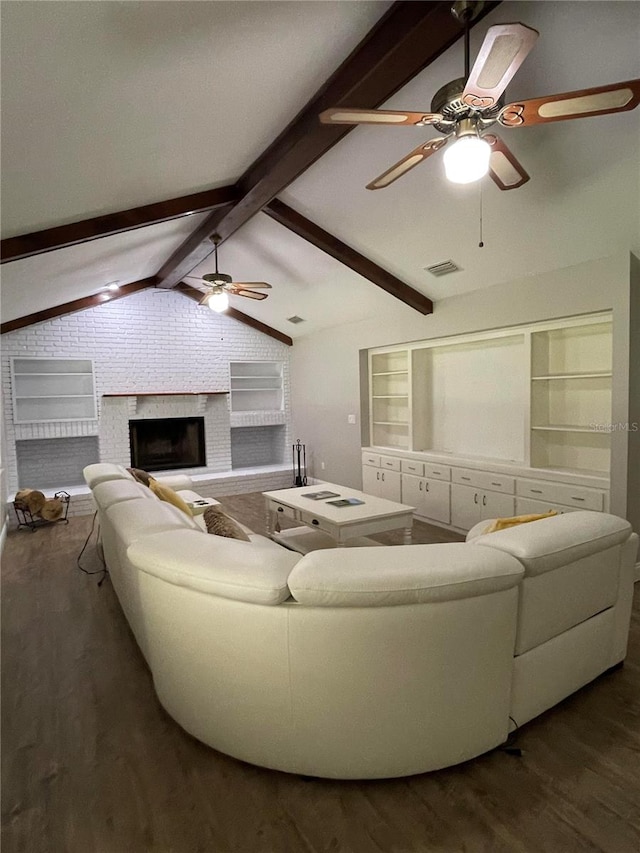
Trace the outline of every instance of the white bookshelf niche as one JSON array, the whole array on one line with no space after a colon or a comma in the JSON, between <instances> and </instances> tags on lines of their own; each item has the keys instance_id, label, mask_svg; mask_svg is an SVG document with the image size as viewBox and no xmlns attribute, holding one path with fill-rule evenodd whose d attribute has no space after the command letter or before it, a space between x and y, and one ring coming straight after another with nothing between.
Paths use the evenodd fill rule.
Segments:
<instances>
[{"instance_id":1,"label":"white bookshelf niche","mask_svg":"<svg viewBox=\"0 0 640 853\"><path fill-rule=\"evenodd\" d=\"M283 362L269 361L230 362L230 363L231 413L254 411L264 412L271 411L283 411Z\"/></svg>"},{"instance_id":2,"label":"white bookshelf niche","mask_svg":"<svg viewBox=\"0 0 640 853\"><path fill-rule=\"evenodd\" d=\"M380 353L371 355L371 387L370 410L372 441L373 445L408 449L411 441L409 411L410 390L409 353L407 349Z\"/></svg>"},{"instance_id":3,"label":"white bookshelf niche","mask_svg":"<svg viewBox=\"0 0 640 853\"><path fill-rule=\"evenodd\" d=\"M13 404L13 419L15 424L55 422L70 422L96 419L97 415L93 363L91 359L71 359L24 357L13 357L11 361L11 369Z\"/></svg>"},{"instance_id":4,"label":"white bookshelf niche","mask_svg":"<svg viewBox=\"0 0 640 853\"><path fill-rule=\"evenodd\" d=\"M572 326L531 333L531 466L603 475L608 474L610 466L610 433L606 427L611 420L612 376L612 344L611 321Z\"/></svg>"}]
</instances>

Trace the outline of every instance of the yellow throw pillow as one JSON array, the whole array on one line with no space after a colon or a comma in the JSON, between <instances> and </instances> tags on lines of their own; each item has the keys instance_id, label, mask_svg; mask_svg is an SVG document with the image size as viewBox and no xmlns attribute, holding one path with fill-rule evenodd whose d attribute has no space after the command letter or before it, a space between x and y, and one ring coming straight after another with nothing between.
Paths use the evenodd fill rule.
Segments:
<instances>
[{"instance_id":1,"label":"yellow throw pillow","mask_svg":"<svg viewBox=\"0 0 640 853\"><path fill-rule=\"evenodd\" d=\"M530 514L504 518L496 518L493 522L484 532L486 534L509 528L517 525L555 516L559 513L555 511L548 511L550 512L539 514Z\"/></svg>"},{"instance_id":2,"label":"yellow throw pillow","mask_svg":"<svg viewBox=\"0 0 640 853\"><path fill-rule=\"evenodd\" d=\"M169 503L175 506L181 510L187 515L192 516L192 512L187 504L173 489L166 485L159 482L153 478L149 478L149 489L161 500Z\"/></svg>"}]
</instances>

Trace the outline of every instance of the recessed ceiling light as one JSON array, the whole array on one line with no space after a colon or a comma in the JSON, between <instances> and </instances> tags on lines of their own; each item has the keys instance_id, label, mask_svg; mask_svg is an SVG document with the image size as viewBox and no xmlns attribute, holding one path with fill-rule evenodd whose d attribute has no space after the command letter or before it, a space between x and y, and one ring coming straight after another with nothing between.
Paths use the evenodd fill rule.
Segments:
<instances>
[{"instance_id":1,"label":"recessed ceiling light","mask_svg":"<svg viewBox=\"0 0 640 853\"><path fill-rule=\"evenodd\" d=\"M120 289L120 286L118 281L113 281L106 285L103 289L106 290L112 291L116 291Z\"/></svg>"}]
</instances>

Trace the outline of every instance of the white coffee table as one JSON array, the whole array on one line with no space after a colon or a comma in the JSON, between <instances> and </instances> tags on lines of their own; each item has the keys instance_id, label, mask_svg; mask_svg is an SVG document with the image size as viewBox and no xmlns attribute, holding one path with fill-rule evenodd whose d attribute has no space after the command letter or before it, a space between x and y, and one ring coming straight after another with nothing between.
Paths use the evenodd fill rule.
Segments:
<instances>
[{"instance_id":1,"label":"white coffee table","mask_svg":"<svg viewBox=\"0 0 640 853\"><path fill-rule=\"evenodd\" d=\"M320 548L381 544L367 538L371 535L400 528L404 529L403 544L411 544L414 507L394 502L331 483L322 483L316 485L279 490L264 493L267 517L267 531L271 538L292 549L303 553ZM335 492L340 499L353 498L361 500L362 504L338 507L329 503L336 498L315 500L306 496L321 491ZM280 516L306 526L279 531L277 521Z\"/></svg>"}]
</instances>

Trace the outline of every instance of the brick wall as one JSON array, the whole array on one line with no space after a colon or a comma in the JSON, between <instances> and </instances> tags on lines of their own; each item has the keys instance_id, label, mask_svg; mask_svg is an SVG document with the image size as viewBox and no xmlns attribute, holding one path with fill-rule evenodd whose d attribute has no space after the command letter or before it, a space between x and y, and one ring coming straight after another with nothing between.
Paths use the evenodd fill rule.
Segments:
<instances>
[{"instance_id":1,"label":"brick wall","mask_svg":"<svg viewBox=\"0 0 640 853\"><path fill-rule=\"evenodd\" d=\"M131 417L165 417L201 414L205 417L208 470L220 472L232 469L229 396L206 397L155 397L149 400L134 397L136 392L189 392L229 390L229 362L233 360L275 360L284 363L284 427L282 439L285 449L290 443L289 347L235 320L199 307L192 301L172 291L150 289L91 309L55 319L4 335L2 351L3 400L9 492L18 488L16 443L39 439L98 436L100 461L129 462L128 421ZM14 424L10 376L11 356L93 358L99 409L97 419L70 423ZM43 480L57 476L51 454L46 452L40 462ZM273 422L273 415L258 413L241 413L256 426ZM107 393L130 393L130 398L102 398Z\"/></svg>"}]
</instances>

